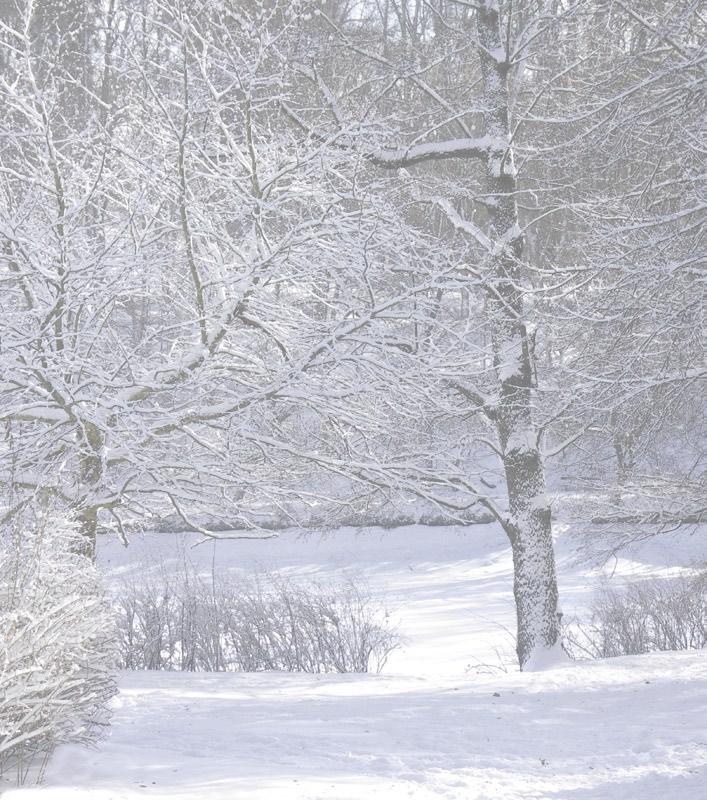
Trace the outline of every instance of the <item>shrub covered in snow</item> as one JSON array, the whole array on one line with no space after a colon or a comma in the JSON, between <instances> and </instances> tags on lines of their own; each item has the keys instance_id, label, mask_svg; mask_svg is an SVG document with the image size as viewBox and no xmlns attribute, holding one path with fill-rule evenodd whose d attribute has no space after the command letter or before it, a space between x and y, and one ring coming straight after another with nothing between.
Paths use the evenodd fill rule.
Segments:
<instances>
[{"instance_id":1,"label":"shrub covered in snow","mask_svg":"<svg viewBox=\"0 0 707 800\"><path fill-rule=\"evenodd\" d=\"M107 721L107 704L115 690L111 669L115 660L114 630L110 606L101 595L97 571L90 559L76 553L80 548L80 536L74 524L46 517L33 518L27 514L0 531L0 773L20 783L40 768L45 758L57 744L68 742L91 743Z\"/></svg>"},{"instance_id":2,"label":"shrub covered in snow","mask_svg":"<svg viewBox=\"0 0 707 800\"><path fill-rule=\"evenodd\" d=\"M670 579L653 578L629 584L621 589L605 586L597 593L588 623L576 623L569 627L565 638L566 648L574 658L603 658L659 651L698 649L707 647L707 568L693 574Z\"/></svg>"},{"instance_id":3,"label":"shrub covered in snow","mask_svg":"<svg viewBox=\"0 0 707 800\"><path fill-rule=\"evenodd\" d=\"M279 670L310 673L379 671L400 641L384 615L361 585L352 581L326 586L312 582L301 584L267 573L249 581L218 574L203 578L187 564L174 575L163 569L139 583L124 584L117 598L121 665L128 669L154 669L198 671L250 671Z\"/></svg>"}]
</instances>

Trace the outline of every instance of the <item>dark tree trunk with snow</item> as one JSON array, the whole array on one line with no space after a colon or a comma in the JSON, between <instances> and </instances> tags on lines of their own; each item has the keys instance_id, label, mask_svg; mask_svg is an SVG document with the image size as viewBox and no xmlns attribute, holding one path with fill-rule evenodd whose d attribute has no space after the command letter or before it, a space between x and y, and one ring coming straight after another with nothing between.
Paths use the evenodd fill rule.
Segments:
<instances>
[{"instance_id":1,"label":"dark tree trunk with snow","mask_svg":"<svg viewBox=\"0 0 707 800\"><path fill-rule=\"evenodd\" d=\"M78 528L81 534L81 545L79 549L79 553L95 560L96 552L99 505L95 496L96 492L100 487L103 476L103 463L101 455L104 439L96 425L87 421L82 421L79 437L81 441L79 453L79 477L80 500L78 504L77 515Z\"/></svg>"},{"instance_id":2,"label":"dark tree trunk with snow","mask_svg":"<svg viewBox=\"0 0 707 800\"><path fill-rule=\"evenodd\" d=\"M478 161L484 171L477 191L487 210L487 232L460 216L451 203L443 201L442 206L454 227L470 234L486 251L481 263L469 264L474 283L482 286L486 294L485 313L491 335L496 378L495 396L490 401L464 386L459 391L471 400L476 411L481 407L495 426L507 484L508 514L502 511L488 498L475 491L503 525L511 543L515 567L514 588L517 612L517 651L521 669L529 666L534 657L556 648L559 636L558 595L555 570L550 506L546 492L545 473L539 443L539 428L533 420L534 358L533 338L528 332L525 317L522 265L524 244L516 201L517 186L509 119L508 58L502 43L499 3L489 0L478 5L476 39L482 70L481 96L484 119L484 134L477 138L465 123L460 124L465 136L459 139L420 142L426 135L418 135L412 144L379 149L366 154L370 162L382 168L395 169L456 159Z\"/></svg>"},{"instance_id":3,"label":"dark tree trunk with snow","mask_svg":"<svg viewBox=\"0 0 707 800\"><path fill-rule=\"evenodd\" d=\"M491 274L488 282L489 308L498 386L498 400L494 413L507 484L509 517L504 526L512 545L514 565L514 589L517 614L517 650L520 666L524 667L535 653L553 648L559 637L558 600L549 503L546 492L544 468L532 412L533 348L525 323L521 268L523 238L518 222L515 169L510 135L506 56L501 41L498 2L491 0L481 4L478 14L479 50L482 64L485 132L492 144L486 161L486 190L493 203L489 205L491 238L493 242Z\"/></svg>"}]
</instances>

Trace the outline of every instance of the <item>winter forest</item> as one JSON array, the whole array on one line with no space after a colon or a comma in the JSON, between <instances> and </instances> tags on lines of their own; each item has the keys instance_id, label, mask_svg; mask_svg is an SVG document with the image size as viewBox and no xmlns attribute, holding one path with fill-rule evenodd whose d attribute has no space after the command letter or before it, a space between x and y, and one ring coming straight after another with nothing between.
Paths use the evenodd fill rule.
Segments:
<instances>
[{"instance_id":1,"label":"winter forest","mask_svg":"<svg viewBox=\"0 0 707 800\"><path fill-rule=\"evenodd\" d=\"M0 0L0 792L13 800L128 800L150 796L188 800L433 800L700 800L707 780L707 573L703 326L706 212L707 10L700 0Z\"/></svg>"}]
</instances>

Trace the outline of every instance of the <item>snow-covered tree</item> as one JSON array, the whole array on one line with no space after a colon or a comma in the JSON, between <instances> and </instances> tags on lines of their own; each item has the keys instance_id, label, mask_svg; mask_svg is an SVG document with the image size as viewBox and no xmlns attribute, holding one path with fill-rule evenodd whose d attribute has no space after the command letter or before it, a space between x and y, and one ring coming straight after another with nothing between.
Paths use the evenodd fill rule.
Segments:
<instances>
[{"instance_id":1,"label":"snow-covered tree","mask_svg":"<svg viewBox=\"0 0 707 800\"><path fill-rule=\"evenodd\" d=\"M461 477L468 466L457 459L457 483L493 512L508 534L514 553L520 663L557 644L559 620L544 458L588 446L596 464L616 459L618 494L636 465L637 440L650 437L659 421L695 419L693 386L702 373L695 337L699 312L694 267L700 252L699 107L676 123L678 105L692 109L704 67L696 4L685 2L669 21L660 4L588 3L410 2L377 5L326 4L320 44L302 58L301 74L319 98L289 109L294 123L319 138L336 136L341 147L354 149L371 174L390 173L386 191L405 200L405 219L410 228L435 236L449 268L418 320L425 346L415 348L407 368L426 378L425 408L450 453L449 429L478 447L485 447L499 464L472 482ZM444 472L440 445L417 455ZM345 68L327 55L332 43L349 57ZM308 109L328 107L326 123ZM651 403L673 413L651 413Z\"/></svg>"},{"instance_id":2,"label":"snow-covered tree","mask_svg":"<svg viewBox=\"0 0 707 800\"><path fill-rule=\"evenodd\" d=\"M445 314L428 313L429 345L416 354L441 394L454 394L462 401L465 415L485 420L476 436L499 458L506 497L494 497L494 484L468 484L464 487L494 514L508 535L513 549L518 626L517 647L521 667L558 646L559 616L552 537L550 504L546 491L540 435L533 408L535 386L534 335L529 323L530 306L524 269L524 236L520 225L509 84L512 44L505 39L498 2L475 3L473 15L436 16L446 33L442 37L424 29L423 17L415 15L418 35L412 35L406 3L391 45L396 54L360 43L343 26L335 32L369 66L364 81L343 90L349 96L367 93L371 109L382 107L388 115L389 124L375 126L360 118L353 124L330 92L326 92L333 122L357 146L364 160L375 169L396 172L393 183L419 175L415 188L419 205L427 205L438 219L438 232L451 274L440 288L439 304L446 292L473 299L465 313L450 321ZM372 79L378 84L373 93L367 88Z\"/></svg>"},{"instance_id":3,"label":"snow-covered tree","mask_svg":"<svg viewBox=\"0 0 707 800\"><path fill-rule=\"evenodd\" d=\"M37 55L31 32L37 8L29 2L13 24L1 29L8 56L3 78L2 259L4 336L0 345L2 408L7 453L2 482L15 492L42 493L75 510L92 552L99 517L117 522L170 509L201 529L204 515L252 528L263 512L296 501L307 503L330 493L316 477L326 473L363 481L371 476L345 456L350 436L376 436L387 403L379 389L388 366L383 338L372 336L378 356L369 352L359 336L430 285L424 271L413 284L390 277L385 262L415 248L410 237L395 241L396 209L384 202L363 203L355 190L356 164L327 145L294 130L281 111L281 99L300 79L287 62L302 37L297 3L199 9L189 3L90 7L102 33L90 44L89 60L103 69L100 97L61 54L73 26L47 40L48 51ZM66 86L78 87L88 99L80 114L67 114L62 99Z\"/></svg>"},{"instance_id":4,"label":"snow-covered tree","mask_svg":"<svg viewBox=\"0 0 707 800\"><path fill-rule=\"evenodd\" d=\"M82 535L76 524L44 513L36 517L26 509L15 517L13 525L2 527L0 538L0 772L24 781L28 770L36 769L46 755L57 745L68 742L90 743L100 734L108 719L107 704L115 690L112 671L116 658L115 635L111 608L101 593L97 571L91 560L75 552Z\"/></svg>"}]
</instances>

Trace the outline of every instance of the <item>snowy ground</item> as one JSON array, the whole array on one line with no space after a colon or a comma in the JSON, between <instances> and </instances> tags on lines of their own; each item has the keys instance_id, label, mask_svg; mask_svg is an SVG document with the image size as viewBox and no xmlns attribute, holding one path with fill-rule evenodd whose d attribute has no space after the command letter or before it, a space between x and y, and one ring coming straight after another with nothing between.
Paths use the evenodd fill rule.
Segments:
<instances>
[{"instance_id":1,"label":"snowy ground","mask_svg":"<svg viewBox=\"0 0 707 800\"><path fill-rule=\"evenodd\" d=\"M373 593L386 603L408 643L392 656L383 675L325 676L275 674L213 674L133 673L123 675L110 737L95 752L65 747L52 758L45 787L7 792L7 800L118 800L152 797L198 800L345 800L448 798L452 800L652 800L704 800L707 783L707 652L671 653L571 665L541 673L521 674L498 669L511 654L513 618L510 553L501 532L492 524L463 530L410 528L384 532L342 530L325 537L288 535L269 541L223 541L190 548L196 537L148 536L135 540L126 552L115 542L102 547L100 559L111 582L143 570L145 563L189 558L204 569L278 569L290 575L327 579L342 570L366 578ZM707 555L703 534L645 542L608 566L613 580L671 571ZM569 615L585 608L600 574L578 561L566 534L557 543L564 612Z\"/></svg>"}]
</instances>

